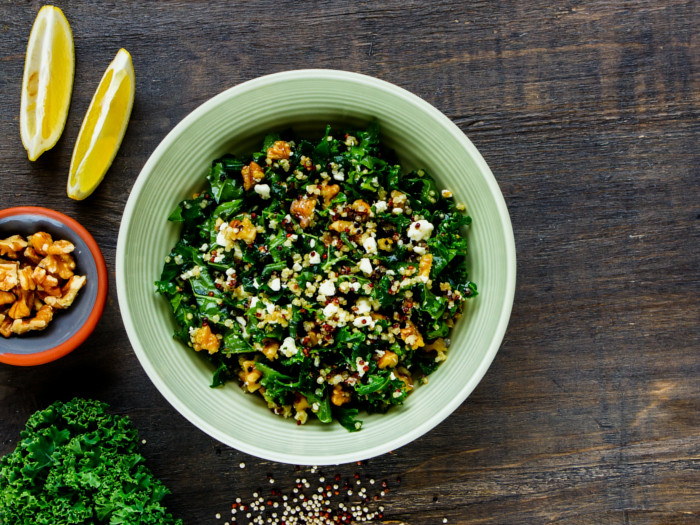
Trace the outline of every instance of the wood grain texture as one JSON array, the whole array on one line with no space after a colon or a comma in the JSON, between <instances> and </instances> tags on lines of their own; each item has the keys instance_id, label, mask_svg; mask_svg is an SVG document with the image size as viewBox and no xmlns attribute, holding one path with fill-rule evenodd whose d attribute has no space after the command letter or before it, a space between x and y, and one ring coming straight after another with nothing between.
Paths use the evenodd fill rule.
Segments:
<instances>
[{"instance_id":1,"label":"wood grain texture","mask_svg":"<svg viewBox=\"0 0 700 525\"><path fill-rule=\"evenodd\" d=\"M700 523L700 72L699 3L691 0L589 1L352 2L255 0L239 3L172 0L140 2L58 1L75 32L76 80L67 128L57 146L34 163L28 162L19 137L19 94L26 43L39 1L0 1L0 142L2 207L37 204L63 211L85 224L100 244L109 266L111 288L103 319L84 346L58 362L28 370L0 365L0 455L11 451L28 415L54 401L79 395L102 399L133 420L145 440L147 463L173 492L167 504L186 523L223 523L235 497L248 498L273 475L277 488L290 491L299 473L292 467L258 460L217 443L180 417L153 387L133 354L121 323L114 285L115 247L120 218L130 189L146 159L169 130L199 104L228 87L263 74L306 67L352 70L391 81L423 97L450 117L479 148L499 182L511 212L518 253L518 283L512 319L504 343L488 374L470 397L450 418L420 440L365 464L327 469L350 478L388 480L390 491L382 500L386 520L420 524L534 523L671 524ZM71 151L85 111L103 71L121 46L132 52L137 80L137 94L129 129L113 166L97 192L84 203L71 202L64 194Z\"/></svg>"}]
</instances>

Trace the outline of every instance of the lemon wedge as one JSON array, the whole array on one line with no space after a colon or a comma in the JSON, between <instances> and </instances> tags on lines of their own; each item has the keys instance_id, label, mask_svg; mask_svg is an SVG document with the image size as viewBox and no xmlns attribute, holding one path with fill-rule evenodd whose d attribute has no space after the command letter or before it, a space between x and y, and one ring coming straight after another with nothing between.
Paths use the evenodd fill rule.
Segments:
<instances>
[{"instance_id":1,"label":"lemon wedge","mask_svg":"<svg viewBox=\"0 0 700 525\"><path fill-rule=\"evenodd\" d=\"M30 161L36 160L41 154L54 146L60 137L65 126L70 104L75 66L73 38L70 26L62 11L55 6L45 6L40 9L32 28L27 49L21 94L20 117L20 129L22 141Z\"/></svg>"},{"instance_id":2,"label":"lemon wedge","mask_svg":"<svg viewBox=\"0 0 700 525\"><path fill-rule=\"evenodd\" d=\"M81 126L71 160L67 189L67 193L70 198L77 200L85 199L94 191L103 179L119 148L127 127L133 104L135 89L135 75L130 54L124 49L120 49L103 76L93 97Z\"/></svg>"}]
</instances>

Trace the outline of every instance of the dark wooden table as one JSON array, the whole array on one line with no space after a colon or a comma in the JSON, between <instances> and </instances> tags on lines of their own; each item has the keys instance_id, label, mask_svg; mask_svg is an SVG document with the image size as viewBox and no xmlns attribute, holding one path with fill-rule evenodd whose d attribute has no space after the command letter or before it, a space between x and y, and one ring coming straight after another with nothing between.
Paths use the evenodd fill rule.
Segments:
<instances>
[{"instance_id":1,"label":"dark wooden table","mask_svg":"<svg viewBox=\"0 0 700 525\"><path fill-rule=\"evenodd\" d=\"M236 496L248 501L259 487L269 492L268 475L274 476L276 488L290 492L298 475L311 479L318 474L253 458L218 443L187 422L157 393L133 354L121 322L114 284L115 247L121 214L133 182L151 152L173 126L198 105L228 87L263 74L307 67L353 70L391 81L423 97L450 117L479 148L497 178L510 208L518 253L518 284L512 318L504 343L486 377L463 405L435 430L403 448L360 465L344 465L324 471L346 477L358 473L372 495L379 491L367 479L386 480L390 491L381 499L386 520L414 525L448 523L700 523L700 110L700 4L692 0L475 2L286 2L162 1L136 2L58 1L73 28L77 62L71 109L67 126L57 146L34 163L28 161L20 140L18 118L25 47L40 2L5 0L0 5L0 206L44 205L66 213L84 223L99 242L108 263L111 287L104 315L92 337L74 353L52 364L26 369L0 365L0 454L11 452L29 414L59 399L83 396L105 400L119 413L129 415L147 443L142 448L148 464L172 491L168 507L188 524L225 523ZM132 52L137 79L136 101L126 137L110 172L94 195L82 203L65 197L66 173L79 127L100 76L120 46Z\"/></svg>"}]
</instances>

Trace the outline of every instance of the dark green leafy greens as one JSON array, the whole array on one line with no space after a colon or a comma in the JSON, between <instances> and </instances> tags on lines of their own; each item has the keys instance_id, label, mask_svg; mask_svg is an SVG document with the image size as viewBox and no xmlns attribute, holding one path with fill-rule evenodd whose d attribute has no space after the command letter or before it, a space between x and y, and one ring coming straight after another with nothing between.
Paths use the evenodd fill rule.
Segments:
<instances>
[{"instance_id":1,"label":"dark green leafy greens","mask_svg":"<svg viewBox=\"0 0 700 525\"><path fill-rule=\"evenodd\" d=\"M468 251L465 232L472 220L424 170L405 173L380 146L379 129L374 123L367 128L333 136L329 127L319 142L276 134L267 136L260 151L243 160L229 154L213 162L203 191L180 203L168 219L182 224L182 235L167 258L156 290L169 300L178 326L174 336L212 360L215 369L212 387L236 378L247 391L260 393L274 413L306 422L309 412L325 423L335 419L352 432L361 428L360 411L382 412L403 401L418 381L435 370L446 357L450 331L466 300L477 295L476 285L470 281L464 261Z\"/></svg>"},{"instance_id":2,"label":"dark green leafy greens","mask_svg":"<svg viewBox=\"0 0 700 525\"><path fill-rule=\"evenodd\" d=\"M161 503L168 490L143 464L144 459L138 452L137 432L130 424L128 418L109 414L105 403L77 398L67 403L57 402L31 416L15 450L0 460L0 525L108 524L113 525L182 524L169 514Z\"/></svg>"}]
</instances>

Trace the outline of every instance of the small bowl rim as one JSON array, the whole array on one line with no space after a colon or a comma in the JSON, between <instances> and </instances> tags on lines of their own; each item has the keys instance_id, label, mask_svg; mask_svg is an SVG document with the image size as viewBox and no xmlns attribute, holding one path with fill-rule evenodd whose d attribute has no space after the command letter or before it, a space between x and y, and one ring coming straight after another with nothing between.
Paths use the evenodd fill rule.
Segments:
<instances>
[{"instance_id":1,"label":"small bowl rim","mask_svg":"<svg viewBox=\"0 0 700 525\"><path fill-rule=\"evenodd\" d=\"M93 307L86 321L69 339L54 347L40 352L30 354L0 353L0 362L11 365L20 366L34 366L49 363L66 355L82 344L93 331L104 310L108 288L108 275L105 261L98 244L89 232L79 223L74 219L60 212L47 208L36 206L20 206L0 210L0 219L20 215L37 215L57 220L75 232L86 244L95 263L98 278L97 293Z\"/></svg>"}]
</instances>

